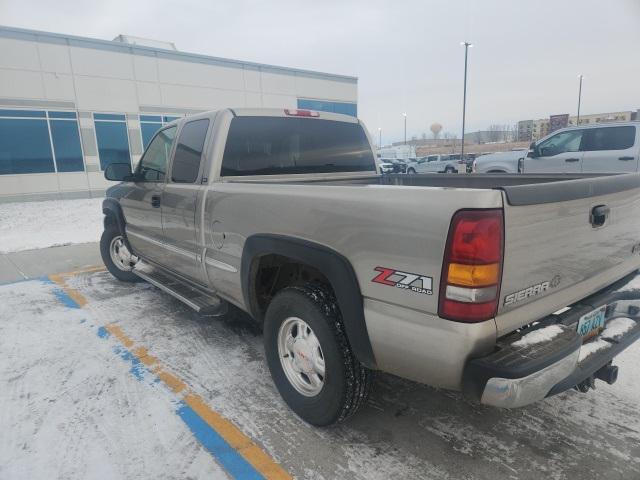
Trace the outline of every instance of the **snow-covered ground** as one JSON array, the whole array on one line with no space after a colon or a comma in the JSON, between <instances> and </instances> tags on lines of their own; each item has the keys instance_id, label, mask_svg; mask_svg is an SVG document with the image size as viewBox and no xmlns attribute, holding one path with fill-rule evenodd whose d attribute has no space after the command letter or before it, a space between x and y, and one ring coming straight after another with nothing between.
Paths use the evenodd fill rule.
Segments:
<instances>
[{"instance_id":1,"label":"snow-covered ground","mask_svg":"<svg viewBox=\"0 0 640 480\"><path fill-rule=\"evenodd\" d=\"M0 204L0 253L4 253L63 245L93 242L99 241L103 229L102 198L59 200L51 201L14 203Z\"/></svg>"},{"instance_id":2,"label":"snow-covered ground","mask_svg":"<svg viewBox=\"0 0 640 480\"><path fill-rule=\"evenodd\" d=\"M619 382L610 387L600 382L596 391L586 395L571 391L525 408L504 411L471 403L458 393L441 391L380 374L368 405L347 423L323 430L304 425L282 402L268 374L259 331L236 314L219 319L202 318L172 298L146 284L121 284L103 272L73 276L66 282L81 293L89 302L83 310L68 308L56 294L56 286L35 280L0 287L0 479L151 478L224 478L226 474L177 417L175 394L157 383L141 380L118 351L115 340L97 335L101 326L114 322L136 343L145 348L214 410L229 419L297 478L330 479L511 479L640 478L640 414L637 407L640 396L640 344L627 349L614 363L620 366Z\"/></svg>"}]
</instances>

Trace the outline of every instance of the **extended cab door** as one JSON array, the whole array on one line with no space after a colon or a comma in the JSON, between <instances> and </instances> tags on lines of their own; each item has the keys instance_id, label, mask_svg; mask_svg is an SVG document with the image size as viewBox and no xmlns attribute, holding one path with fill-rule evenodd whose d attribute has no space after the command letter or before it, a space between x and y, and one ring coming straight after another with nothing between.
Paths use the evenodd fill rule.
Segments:
<instances>
[{"instance_id":1,"label":"extended cab door","mask_svg":"<svg viewBox=\"0 0 640 480\"><path fill-rule=\"evenodd\" d=\"M532 157L529 156L524 159L524 173L580 173L583 154L581 150L581 145L584 133L584 129L577 129L563 131L557 133L537 144L535 151L536 156Z\"/></svg>"},{"instance_id":2,"label":"extended cab door","mask_svg":"<svg viewBox=\"0 0 640 480\"><path fill-rule=\"evenodd\" d=\"M583 141L583 148L584 152L582 164L582 173L628 173L638 171L638 129L634 126L603 126L595 128L590 128L585 131L585 137Z\"/></svg>"},{"instance_id":3,"label":"extended cab door","mask_svg":"<svg viewBox=\"0 0 640 480\"><path fill-rule=\"evenodd\" d=\"M171 126L156 133L143 155L136 169L134 186L120 201L126 221L127 237L137 255L151 259L159 259L162 255L162 244L163 234L161 214L162 210L161 198L164 190L166 170L176 133L176 126Z\"/></svg>"},{"instance_id":4,"label":"extended cab door","mask_svg":"<svg viewBox=\"0 0 640 480\"><path fill-rule=\"evenodd\" d=\"M170 175L162 196L162 226L165 244L163 266L196 282L203 283L203 270L201 262L201 251L197 237L198 230L197 215L200 196L203 192L202 159L205 142L210 122L208 118L190 121L184 124L179 133L172 162Z\"/></svg>"}]
</instances>

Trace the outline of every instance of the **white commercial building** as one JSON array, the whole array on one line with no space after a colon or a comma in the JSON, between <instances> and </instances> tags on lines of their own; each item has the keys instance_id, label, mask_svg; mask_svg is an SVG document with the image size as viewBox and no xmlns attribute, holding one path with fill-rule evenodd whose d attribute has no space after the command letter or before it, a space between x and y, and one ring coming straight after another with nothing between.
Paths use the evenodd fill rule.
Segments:
<instances>
[{"instance_id":1,"label":"white commercial building","mask_svg":"<svg viewBox=\"0 0 640 480\"><path fill-rule=\"evenodd\" d=\"M0 26L0 201L101 196L109 184L103 177L103 169L109 162L127 160L135 164L156 129L174 118L202 111L230 107L262 107L305 108L357 115L357 78L179 52L169 43L151 42L122 35L108 41Z\"/></svg>"}]
</instances>

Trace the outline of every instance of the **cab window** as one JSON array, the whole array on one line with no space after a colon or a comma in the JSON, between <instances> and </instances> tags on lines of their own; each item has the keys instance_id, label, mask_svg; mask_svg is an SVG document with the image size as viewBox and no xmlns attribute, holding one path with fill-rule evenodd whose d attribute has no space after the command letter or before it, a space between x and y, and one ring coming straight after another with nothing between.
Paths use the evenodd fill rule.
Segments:
<instances>
[{"instance_id":1,"label":"cab window","mask_svg":"<svg viewBox=\"0 0 640 480\"><path fill-rule=\"evenodd\" d=\"M606 127L590 129L585 132L585 140L583 150L590 151L617 150L624 150L630 148L634 145L636 133L634 126L621 126L617 127Z\"/></svg>"},{"instance_id":2,"label":"cab window","mask_svg":"<svg viewBox=\"0 0 640 480\"><path fill-rule=\"evenodd\" d=\"M176 133L176 127L174 126L159 131L152 140L145 152L138 166L138 174L147 182L164 182L166 173L166 167Z\"/></svg>"},{"instance_id":3,"label":"cab window","mask_svg":"<svg viewBox=\"0 0 640 480\"><path fill-rule=\"evenodd\" d=\"M541 157L555 156L556 155L567 152L579 152L584 130L572 130L563 132L557 134L540 143L538 150Z\"/></svg>"}]
</instances>

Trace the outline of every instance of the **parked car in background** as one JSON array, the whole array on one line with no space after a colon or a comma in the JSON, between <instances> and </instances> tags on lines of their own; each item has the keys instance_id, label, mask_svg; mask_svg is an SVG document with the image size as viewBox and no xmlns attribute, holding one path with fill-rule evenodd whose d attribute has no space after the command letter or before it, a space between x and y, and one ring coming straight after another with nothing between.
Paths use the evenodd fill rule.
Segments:
<instances>
[{"instance_id":1,"label":"parked car in background","mask_svg":"<svg viewBox=\"0 0 640 480\"><path fill-rule=\"evenodd\" d=\"M518 173L518 165L519 160L525 157L528 153L528 149L523 149L521 150L515 150L482 155L478 157L473 161L472 172L477 173Z\"/></svg>"},{"instance_id":2,"label":"parked car in background","mask_svg":"<svg viewBox=\"0 0 640 480\"><path fill-rule=\"evenodd\" d=\"M391 162L385 159L378 159L377 163L381 174L387 174L394 173L394 164Z\"/></svg>"},{"instance_id":3,"label":"parked car in background","mask_svg":"<svg viewBox=\"0 0 640 480\"><path fill-rule=\"evenodd\" d=\"M380 161L381 162L388 165L391 165L391 171L383 172L384 173L407 173L407 161L401 159L395 158L381 158Z\"/></svg>"},{"instance_id":4,"label":"parked car in background","mask_svg":"<svg viewBox=\"0 0 640 480\"><path fill-rule=\"evenodd\" d=\"M529 154L522 159L519 171L526 173L619 173L638 172L640 151L640 122L625 122L623 123L597 124L585 126L564 128L556 131L544 138L532 144Z\"/></svg>"},{"instance_id":5,"label":"parked car in background","mask_svg":"<svg viewBox=\"0 0 640 480\"><path fill-rule=\"evenodd\" d=\"M423 157L421 157L409 163L406 171L408 174L425 173L456 173L459 171L466 171L466 166L461 164L459 154L453 154L449 155L443 154L434 154Z\"/></svg>"}]
</instances>

